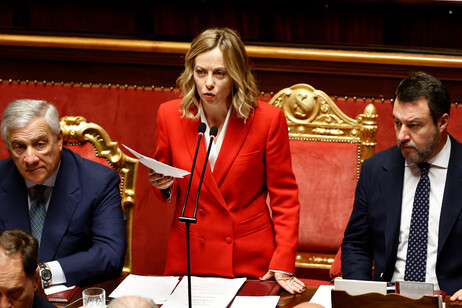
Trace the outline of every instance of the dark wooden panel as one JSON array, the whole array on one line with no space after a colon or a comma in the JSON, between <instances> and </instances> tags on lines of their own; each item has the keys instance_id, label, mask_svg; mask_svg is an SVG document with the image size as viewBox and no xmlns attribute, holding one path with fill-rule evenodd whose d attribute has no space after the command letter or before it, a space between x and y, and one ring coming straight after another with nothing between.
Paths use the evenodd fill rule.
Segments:
<instances>
[{"instance_id":1,"label":"dark wooden panel","mask_svg":"<svg viewBox=\"0 0 462 308\"><path fill-rule=\"evenodd\" d=\"M167 48L162 42L123 40L110 40L93 39L89 42L84 40L60 38L54 40L48 37L16 36L14 40L7 36L0 36L0 78L6 79L35 80L113 84L175 87L176 81L183 69L184 53L188 49L188 44L165 43L173 46ZM376 98L391 98L399 81L412 71L423 70L443 80L450 90L454 101L458 102L462 101L462 57L425 56L412 54L348 52L337 51L335 57L330 50L310 50L302 49L247 46L260 90L266 92L273 92L297 83L309 83L331 95ZM357 56L369 55L367 58L357 60Z\"/></svg>"},{"instance_id":2,"label":"dark wooden panel","mask_svg":"<svg viewBox=\"0 0 462 308\"><path fill-rule=\"evenodd\" d=\"M295 44L326 45L341 46L345 48L376 48L389 47L434 49L440 52L459 52L462 47L462 6L460 1L450 1L422 0L416 1L394 0L304 0L268 1L262 0L252 1L178 0L174 2L166 1L136 0L123 2L105 0L87 1L6 0L0 2L0 30L19 33L51 33L61 35L73 35L101 37L111 37L180 41L188 42L205 28L226 26L236 29L248 44L265 43L290 45Z\"/></svg>"}]
</instances>

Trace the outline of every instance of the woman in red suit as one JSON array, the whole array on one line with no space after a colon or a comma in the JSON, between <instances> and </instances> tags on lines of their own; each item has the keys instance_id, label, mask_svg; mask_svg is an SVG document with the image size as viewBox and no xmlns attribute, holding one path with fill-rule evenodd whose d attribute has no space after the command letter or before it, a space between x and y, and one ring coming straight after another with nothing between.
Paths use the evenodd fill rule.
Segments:
<instances>
[{"instance_id":1,"label":"woman in red suit","mask_svg":"<svg viewBox=\"0 0 462 308\"><path fill-rule=\"evenodd\" d=\"M214 139L200 194L197 222L190 227L191 274L196 275L234 277L238 276L259 277L264 280L274 277L283 288L292 293L304 291L305 284L293 276L298 233L299 213L298 189L292 169L287 126L285 116L279 108L257 100L258 92L250 70L244 45L235 31L224 28L207 30L194 39L185 59L185 70L178 80L184 98L163 103L159 109L157 123L157 147L155 158L164 163L186 170L190 170L196 149L198 125L202 122L206 124L207 129L200 146L185 217L193 214L196 194L209 142L209 127L217 126L218 134ZM149 177L152 184L161 191L167 201L176 196L176 209L170 232L165 275L187 274L185 224L178 220L182 210L189 178L173 179L151 171Z\"/></svg>"}]
</instances>

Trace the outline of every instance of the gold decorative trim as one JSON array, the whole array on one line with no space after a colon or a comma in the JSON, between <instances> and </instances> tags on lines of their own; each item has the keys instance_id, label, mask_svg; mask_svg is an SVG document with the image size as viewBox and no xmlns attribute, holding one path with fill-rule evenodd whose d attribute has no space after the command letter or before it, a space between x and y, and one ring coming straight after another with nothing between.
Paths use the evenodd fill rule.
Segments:
<instances>
[{"instance_id":1,"label":"gold decorative trim","mask_svg":"<svg viewBox=\"0 0 462 308\"><path fill-rule=\"evenodd\" d=\"M367 158L375 154L377 123L377 119L378 115L375 106L372 104L367 105L363 113L353 119L344 114L328 95L322 91L318 90L307 84L297 84L280 91L271 99L269 103L283 110L287 120L289 134L289 138L295 140L304 140L338 142L359 143L358 154L358 177L361 164Z\"/></svg>"},{"instance_id":2,"label":"gold decorative trim","mask_svg":"<svg viewBox=\"0 0 462 308\"><path fill-rule=\"evenodd\" d=\"M94 147L96 152L96 156L106 159L110 166L120 174L122 179L121 182L120 192L122 201L121 205L127 219L127 251L125 256L124 271L132 273L132 236L133 214L135 203L136 176L138 167L138 161L122 152L119 147L117 142L113 142L105 130L95 123L88 123L84 117L78 116L66 116L61 118L60 124L63 136L64 145L78 145L89 141Z\"/></svg>"},{"instance_id":3,"label":"gold decorative trim","mask_svg":"<svg viewBox=\"0 0 462 308\"><path fill-rule=\"evenodd\" d=\"M171 86L142 85L138 85L103 83L89 83L69 81L68 82L62 81L30 80L26 80L6 78L0 78L0 83L18 84L23 84L30 85L28 84L47 86L64 86L88 88L100 88L134 90L163 91L180 92L179 88ZM391 98L386 98L364 97L338 95L330 96L332 100L343 99L348 103L361 102L366 102L375 103L379 102L384 103L390 103L394 100ZM268 92L263 91L259 94L263 97L273 98L274 94L273 90ZM457 107L461 104L458 101L451 103Z\"/></svg>"},{"instance_id":4,"label":"gold decorative trim","mask_svg":"<svg viewBox=\"0 0 462 308\"><path fill-rule=\"evenodd\" d=\"M335 258L335 254L326 254L320 253L318 254L306 252L299 252L296 256L296 267L301 268L310 268L317 269L330 270Z\"/></svg>"},{"instance_id":5,"label":"gold decorative trim","mask_svg":"<svg viewBox=\"0 0 462 308\"><path fill-rule=\"evenodd\" d=\"M307 48L299 48L260 46L247 45L246 48L249 57L258 58L286 59L291 60L320 61L350 63L360 63L416 66L439 67L462 68L462 57L458 56L433 55L404 53L400 52L393 53L389 52L378 52L335 50L330 50ZM190 43L180 42L155 41L141 40L98 38L72 37L29 35L0 34L0 46L14 46L48 48L76 49L87 50L105 50L135 52L154 53L185 54L190 47Z\"/></svg>"},{"instance_id":6,"label":"gold decorative trim","mask_svg":"<svg viewBox=\"0 0 462 308\"><path fill-rule=\"evenodd\" d=\"M128 90L136 90L159 91L169 91L173 92L180 91L177 87L170 87L150 85L150 86L143 85L115 84L107 83L109 84L97 83L72 82L67 82L61 81L61 82L42 80L32 80L8 79L4 79L0 78L0 83L16 84L21 85L21 84L39 86L55 86L70 87L93 88L121 89Z\"/></svg>"}]
</instances>

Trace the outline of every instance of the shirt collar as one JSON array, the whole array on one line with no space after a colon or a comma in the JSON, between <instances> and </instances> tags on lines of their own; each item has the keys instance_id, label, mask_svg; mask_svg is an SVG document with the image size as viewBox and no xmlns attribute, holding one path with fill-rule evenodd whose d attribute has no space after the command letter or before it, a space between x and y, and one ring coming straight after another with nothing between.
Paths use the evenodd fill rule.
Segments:
<instances>
[{"instance_id":1,"label":"shirt collar","mask_svg":"<svg viewBox=\"0 0 462 308\"><path fill-rule=\"evenodd\" d=\"M201 121L202 123L203 121L206 125L207 130L209 130L210 129L206 118L205 113L203 110L201 103L199 106L199 110ZM232 107L231 104L228 110L226 118L224 124L222 128L222 132L226 126L227 127L231 113Z\"/></svg>"}]
</instances>

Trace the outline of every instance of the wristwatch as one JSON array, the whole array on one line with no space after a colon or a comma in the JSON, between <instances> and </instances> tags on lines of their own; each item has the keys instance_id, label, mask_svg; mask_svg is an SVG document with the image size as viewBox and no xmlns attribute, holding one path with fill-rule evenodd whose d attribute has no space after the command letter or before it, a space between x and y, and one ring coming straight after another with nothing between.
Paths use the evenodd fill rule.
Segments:
<instances>
[{"instance_id":1,"label":"wristwatch","mask_svg":"<svg viewBox=\"0 0 462 308\"><path fill-rule=\"evenodd\" d=\"M49 287L51 284L52 278L52 274L48 266L43 263L39 263L40 273L41 278L42 286L44 289Z\"/></svg>"}]
</instances>

